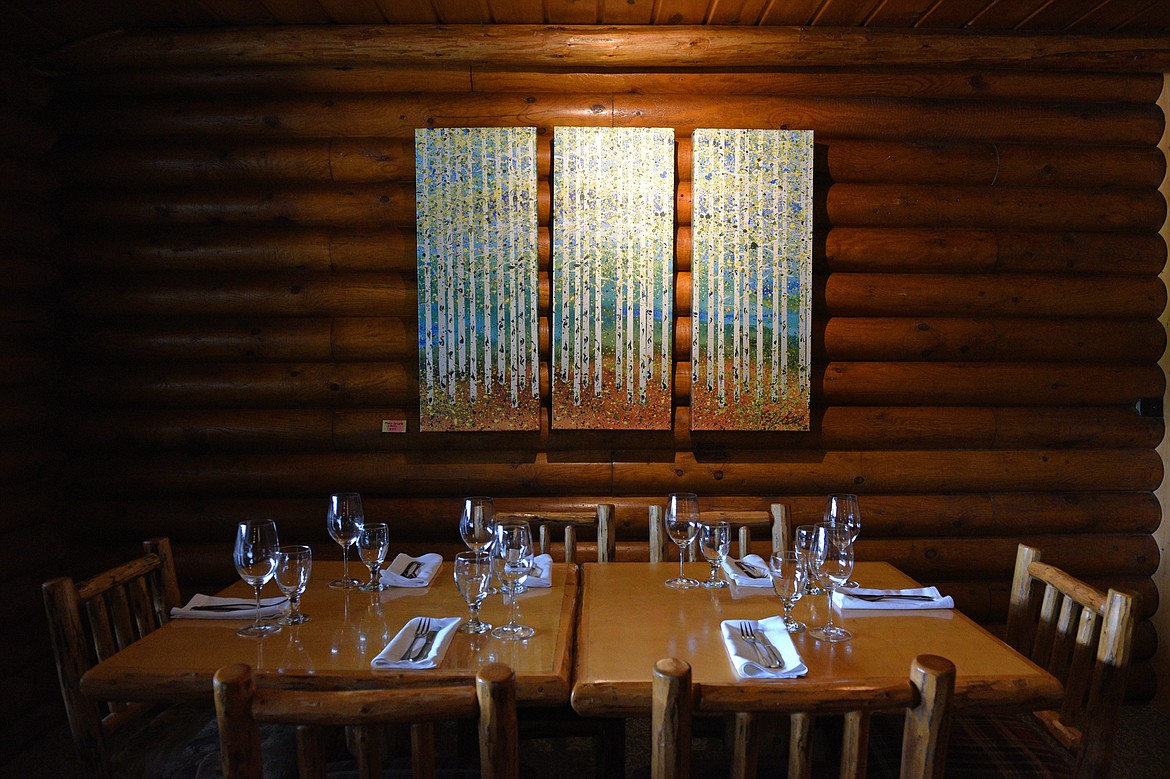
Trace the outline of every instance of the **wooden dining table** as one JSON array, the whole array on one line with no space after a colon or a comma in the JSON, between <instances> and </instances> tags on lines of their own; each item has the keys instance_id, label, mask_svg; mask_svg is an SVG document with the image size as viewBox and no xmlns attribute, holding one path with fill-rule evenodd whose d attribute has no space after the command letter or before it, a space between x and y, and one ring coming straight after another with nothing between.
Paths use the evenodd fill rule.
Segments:
<instances>
[{"instance_id":1,"label":"wooden dining table","mask_svg":"<svg viewBox=\"0 0 1170 779\"><path fill-rule=\"evenodd\" d=\"M529 587L517 600L519 621L535 628L535 635L524 641L513 641L456 633L439 667L431 669L373 669L370 664L412 617L466 617L469 609L456 590L449 559L425 588L392 588L378 593L330 589L326 583L342 574L341 561L314 561L311 580L299 606L311 620L264 638L239 637L235 630L247 621L238 619L175 619L91 668L81 679L82 692L92 697L109 700L174 700L211 696L213 673L223 665L243 662L252 666L259 686L305 689L354 689L386 686L446 684L454 680L473 681L477 671L487 663L499 662L511 666L516 676L517 701L527 705L564 705L570 690L571 655L580 587L580 569L573 565L553 563L550 588ZM507 622L508 610L501 595L490 595L483 604L481 618L496 625ZM252 598L254 592L241 581L216 594ZM271 583L264 588L263 597L281 596ZM361 574L363 568L351 564L350 574Z\"/></svg>"},{"instance_id":2,"label":"wooden dining table","mask_svg":"<svg viewBox=\"0 0 1170 779\"><path fill-rule=\"evenodd\" d=\"M650 714L652 669L657 659L676 657L691 664L693 682L699 686L698 712L739 712L749 698L754 705L779 692L802 691L812 702L828 685L844 682L878 686L907 681L911 662L919 654L938 654L956 663L955 707L963 711L1048 709L1059 702L1063 689L1059 681L956 609L834 611L834 621L853 633L850 641L826 644L803 632L792 635L808 673L800 678L743 681L736 676L722 641L720 623L725 620L755 620L782 614L782 606L770 586L678 590L667 588L664 582L680 573L677 563L586 564L575 655L572 707L583 716L642 717ZM887 588L922 586L893 566L882 562L859 562L852 575L862 587ZM802 598L793 615L811 625L823 624L828 595ZM704 579L710 570L706 563L689 563L684 567L691 578Z\"/></svg>"}]
</instances>

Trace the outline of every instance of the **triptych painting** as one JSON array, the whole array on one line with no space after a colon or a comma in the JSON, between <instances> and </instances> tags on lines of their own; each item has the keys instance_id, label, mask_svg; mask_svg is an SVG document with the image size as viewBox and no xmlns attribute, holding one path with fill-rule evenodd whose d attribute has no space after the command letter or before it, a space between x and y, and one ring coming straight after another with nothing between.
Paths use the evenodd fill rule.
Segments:
<instances>
[{"instance_id":1,"label":"triptych painting","mask_svg":"<svg viewBox=\"0 0 1170 779\"><path fill-rule=\"evenodd\" d=\"M667 429L671 428L674 321L675 142L670 128L555 128L551 170L551 353L548 357L554 429ZM534 430L540 427L536 142L534 128L454 128L416 131L420 381L422 430ZM691 427L696 430L806 430L809 425L809 327L811 287L812 132L757 130L696 130L692 136L693 162L691 357Z\"/></svg>"}]
</instances>

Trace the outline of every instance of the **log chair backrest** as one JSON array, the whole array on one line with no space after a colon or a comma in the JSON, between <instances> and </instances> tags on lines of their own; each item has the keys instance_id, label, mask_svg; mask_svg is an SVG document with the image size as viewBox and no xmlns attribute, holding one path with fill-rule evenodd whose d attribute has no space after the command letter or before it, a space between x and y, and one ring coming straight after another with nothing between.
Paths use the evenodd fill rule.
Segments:
<instances>
[{"instance_id":1,"label":"log chair backrest","mask_svg":"<svg viewBox=\"0 0 1170 779\"><path fill-rule=\"evenodd\" d=\"M594 511L502 512L496 513L496 520L513 519L527 520L531 526L538 528L540 553L550 555L552 546L551 531L558 528L563 530L564 560L569 563L577 563L577 532L584 527L597 535L597 562L602 563L612 562L616 560L615 506L611 504L598 504Z\"/></svg>"},{"instance_id":2,"label":"log chair backrest","mask_svg":"<svg viewBox=\"0 0 1170 779\"><path fill-rule=\"evenodd\" d=\"M357 756L359 777L381 777L384 748L382 724L409 723L412 727L412 768L415 778L434 775L435 759L432 723L442 720L478 720L481 778L486 779L519 779L515 678L509 666L490 663L479 670L474 683L404 687L373 690L295 690L257 689L250 665L236 664L220 668L213 679L224 779L260 779L262 762L259 723L282 723L298 725L298 759L301 776L326 776L321 726L346 726L352 731L351 745Z\"/></svg>"},{"instance_id":3,"label":"log chair backrest","mask_svg":"<svg viewBox=\"0 0 1170 779\"><path fill-rule=\"evenodd\" d=\"M771 544L770 552L787 550L791 545L791 523L789 507L785 504L773 503L767 511L734 511L716 510L700 512L701 522L726 521L738 532L738 557L742 558L751 552L751 532L753 528L769 528ZM652 504L649 508L649 549L651 562L661 562L666 561L669 538L666 532L664 508ZM691 544L688 550L688 559L692 561L702 559L696 544Z\"/></svg>"},{"instance_id":4,"label":"log chair backrest","mask_svg":"<svg viewBox=\"0 0 1170 779\"><path fill-rule=\"evenodd\" d=\"M1040 550L1023 544L1018 547L1010 598L1006 638L1009 644L1057 677L1066 687L1061 710L1035 713L1051 734L1075 755L1077 777L1108 777L1132 647L1137 597L1111 589L1105 593L1040 560Z\"/></svg>"},{"instance_id":5,"label":"log chair backrest","mask_svg":"<svg viewBox=\"0 0 1170 779\"><path fill-rule=\"evenodd\" d=\"M77 583L65 576L44 582L42 589L58 676L72 737L88 774L100 777L110 775L109 756L106 749L106 737L147 709L149 705L90 700L80 689L81 678L88 669L167 622L171 608L180 605L180 595L168 538L154 538L143 543L145 555Z\"/></svg>"},{"instance_id":6,"label":"log chair backrest","mask_svg":"<svg viewBox=\"0 0 1170 779\"><path fill-rule=\"evenodd\" d=\"M846 719L842 745L840 777L865 777L869 713L904 706L906 710L900 770L901 779L924 779L941 777L945 764L956 670L948 659L922 654L911 663L908 685L866 689L853 683L817 693L819 699L812 701L801 689L780 687L754 708L745 696L746 710L737 715L735 753L742 756L750 751L741 741L751 740L752 713L789 714L792 719L788 774L789 779L799 779L810 775L812 754L811 725L815 715L845 713ZM655 664L652 683L651 770L652 779L685 779L690 776L690 742L693 699L690 665L675 658L664 658Z\"/></svg>"}]
</instances>

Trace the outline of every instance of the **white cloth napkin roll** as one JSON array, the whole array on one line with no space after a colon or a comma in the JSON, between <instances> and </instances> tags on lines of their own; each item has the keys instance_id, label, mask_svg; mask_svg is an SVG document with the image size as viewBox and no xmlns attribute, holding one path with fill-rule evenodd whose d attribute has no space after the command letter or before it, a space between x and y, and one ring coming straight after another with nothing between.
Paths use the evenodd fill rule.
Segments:
<instances>
[{"instance_id":1,"label":"white cloth napkin roll","mask_svg":"<svg viewBox=\"0 0 1170 779\"><path fill-rule=\"evenodd\" d=\"M838 589L833 596L834 603L839 609L862 610L914 610L953 609L953 599L949 596L942 596L936 587L896 589L871 589L858 587L854 588ZM932 600L922 600L893 598L877 601L862 600L853 595L873 595L877 596L890 594L919 595L930 596Z\"/></svg>"},{"instance_id":2,"label":"white cloth napkin roll","mask_svg":"<svg viewBox=\"0 0 1170 779\"><path fill-rule=\"evenodd\" d=\"M772 588L772 583L768 564L760 555L749 554L740 561L727 557L722 564L722 569L727 577L739 587L761 587ZM741 569L737 563L742 563L759 574L758 578L750 576Z\"/></svg>"},{"instance_id":3,"label":"white cloth napkin roll","mask_svg":"<svg viewBox=\"0 0 1170 779\"><path fill-rule=\"evenodd\" d=\"M443 560L442 556L436 553L428 553L416 558L400 552L387 568L380 572L380 580L389 586L415 588L428 586L435 575L441 567ZM409 578L402 575L411 564L416 562L420 564L415 575Z\"/></svg>"},{"instance_id":4,"label":"white cloth napkin roll","mask_svg":"<svg viewBox=\"0 0 1170 779\"><path fill-rule=\"evenodd\" d=\"M528 587L543 588L551 587L552 557L548 554L542 554L534 557L532 568L523 583Z\"/></svg>"},{"instance_id":5,"label":"white cloth napkin roll","mask_svg":"<svg viewBox=\"0 0 1170 779\"><path fill-rule=\"evenodd\" d=\"M417 629L422 617L415 617L408 621L383 650L371 662L372 667L382 669L409 668L423 669L439 667L458 627L463 621L463 617L430 618L431 622L430 629L438 631L425 656L416 661L402 660L402 656L415 638Z\"/></svg>"},{"instance_id":6,"label":"white cloth napkin roll","mask_svg":"<svg viewBox=\"0 0 1170 779\"><path fill-rule=\"evenodd\" d=\"M187 618L192 619L243 619L254 620L257 615L256 602L254 598L239 598L210 596L196 593L184 606L172 608L170 614L171 619ZM261 598L260 618L265 619L279 616L284 612L287 599L283 597ZM196 607L215 607L218 606L240 606L244 608L227 610L203 609Z\"/></svg>"},{"instance_id":7,"label":"white cloth napkin roll","mask_svg":"<svg viewBox=\"0 0 1170 779\"><path fill-rule=\"evenodd\" d=\"M784 679L806 676L808 670L785 627L782 615L756 621L748 620L726 620L721 622L721 629L724 645L736 674L740 679ZM754 625L756 637L766 637L780 653L784 661L784 667L780 669L769 669L760 664L755 649L741 636L740 623L745 621Z\"/></svg>"}]
</instances>

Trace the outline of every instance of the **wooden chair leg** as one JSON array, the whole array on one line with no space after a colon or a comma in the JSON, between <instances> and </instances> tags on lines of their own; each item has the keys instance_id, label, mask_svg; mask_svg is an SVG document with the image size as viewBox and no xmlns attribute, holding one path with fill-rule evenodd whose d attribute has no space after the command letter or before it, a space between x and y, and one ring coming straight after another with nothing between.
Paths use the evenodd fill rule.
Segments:
<instances>
[{"instance_id":1,"label":"wooden chair leg","mask_svg":"<svg viewBox=\"0 0 1170 779\"><path fill-rule=\"evenodd\" d=\"M845 714L844 719L844 730L842 740L840 771L840 779L865 779L867 768L869 731L870 725L870 712L853 711Z\"/></svg>"},{"instance_id":2,"label":"wooden chair leg","mask_svg":"<svg viewBox=\"0 0 1170 779\"><path fill-rule=\"evenodd\" d=\"M746 712L739 712L734 715L733 722L733 729L731 767L730 775L732 779L754 779L757 773L759 740L758 721L753 714Z\"/></svg>"},{"instance_id":3,"label":"wooden chair leg","mask_svg":"<svg viewBox=\"0 0 1170 779\"><path fill-rule=\"evenodd\" d=\"M788 779L808 779L811 774L811 743L812 715L805 713L798 713L790 715L789 769Z\"/></svg>"},{"instance_id":4,"label":"wooden chair leg","mask_svg":"<svg viewBox=\"0 0 1170 779\"><path fill-rule=\"evenodd\" d=\"M654 665L652 687L651 751L651 769L652 779L690 779L692 702L691 695L691 668L686 662L673 658L663 658Z\"/></svg>"},{"instance_id":5,"label":"wooden chair leg","mask_svg":"<svg viewBox=\"0 0 1170 779\"><path fill-rule=\"evenodd\" d=\"M596 739L598 745L595 772L598 779L625 776L625 719L605 719L599 721Z\"/></svg>"},{"instance_id":6,"label":"wooden chair leg","mask_svg":"<svg viewBox=\"0 0 1170 779\"><path fill-rule=\"evenodd\" d=\"M434 777L436 772L435 742L434 727L433 723L416 723L411 726L411 759L413 775L416 779Z\"/></svg>"}]
</instances>

